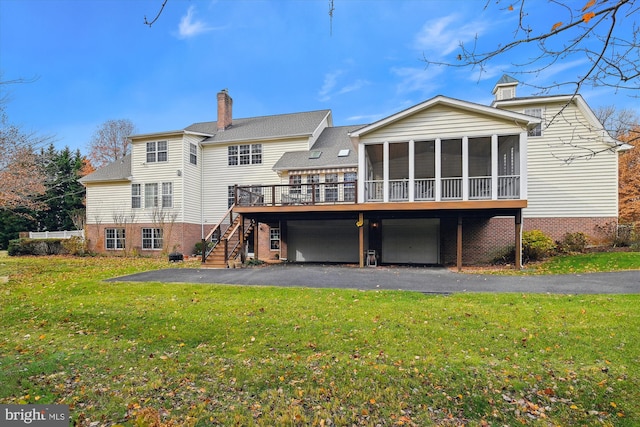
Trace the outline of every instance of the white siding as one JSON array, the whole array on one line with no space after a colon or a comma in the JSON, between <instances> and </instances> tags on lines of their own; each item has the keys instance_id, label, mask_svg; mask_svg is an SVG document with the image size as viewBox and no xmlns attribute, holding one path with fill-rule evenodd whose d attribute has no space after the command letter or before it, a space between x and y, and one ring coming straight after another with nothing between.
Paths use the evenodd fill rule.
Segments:
<instances>
[{"instance_id":1,"label":"white siding","mask_svg":"<svg viewBox=\"0 0 640 427\"><path fill-rule=\"evenodd\" d=\"M184 209L183 213L185 222L200 224L202 219L201 210L201 193L201 170L203 162L202 151L198 143L204 138L199 136L189 135L185 135L184 140L184 162L182 180L184 187L182 205ZM190 164L190 144L195 144L198 150L197 165Z\"/></svg>"},{"instance_id":2,"label":"white siding","mask_svg":"<svg viewBox=\"0 0 640 427\"><path fill-rule=\"evenodd\" d=\"M259 185L280 184L280 180L276 172L272 168L285 151L293 151L306 150L308 146L308 137L283 141L243 141L242 144L262 144L262 165L228 165L228 145L238 145L234 143L229 144L208 146L203 147L202 156L204 167L204 224L214 226L222 217L228 209L228 186L237 185Z\"/></svg>"},{"instance_id":3,"label":"white siding","mask_svg":"<svg viewBox=\"0 0 640 427\"><path fill-rule=\"evenodd\" d=\"M361 137L361 142L370 143L416 140L426 140L438 138L460 138L464 136L489 136L495 134L518 134L524 129L512 122L459 109L438 105L417 113L400 121L388 125L383 128Z\"/></svg>"},{"instance_id":4,"label":"white siding","mask_svg":"<svg viewBox=\"0 0 640 427\"><path fill-rule=\"evenodd\" d=\"M599 131L593 130L575 104L570 104L560 116L556 117L548 128L544 128L542 137L528 137L528 208L523 211L524 217L617 217L617 153L605 150L610 146L603 143ZM527 108L543 107L546 124L560 111L564 104L533 106ZM572 161L567 161L577 156L582 156L597 153L590 158L579 157Z\"/></svg>"},{"instance_id":5,"label":"white siding","mask_svg":"<svg viewBox=\"0 0 640 427\"><path fill-rule=\"evenodd\" d=\"M183 176L179 176L178 171L183 175L184 169L184 145L182 137L173 136L172 138L159 138L140 140L135 141L132 145L132 183L141 184L142 192L142 208L137 210L136 222L150 222L154 209L150 208L144 208L144 202L145 198L144 189L146 183L158 183L160 197L162 192L161 183L166 182L171 182L173 189L173 208L168 210L171 214L178 213L174 221L178 223L184 222L183 207ZM166 162L146 162L146 143L152 141L168 141L167 145L168 153ZM131 206L130 196L127 206Z\"/></svg>"},{"instance_id":6,"label":"white siding","mask_svg":"<svg viewBox=\"0 0 640 427\"><path fill-rule=\"evenodd\" d=\"M124 215L128 218L131 218L131 187L129 182L119 182L118 183L102 184L89 184L86 188L86 216L87 224L99 224L114 223L114 215ZM139 212L139 209L134 210Z\"/></svg>"}]
</instances>

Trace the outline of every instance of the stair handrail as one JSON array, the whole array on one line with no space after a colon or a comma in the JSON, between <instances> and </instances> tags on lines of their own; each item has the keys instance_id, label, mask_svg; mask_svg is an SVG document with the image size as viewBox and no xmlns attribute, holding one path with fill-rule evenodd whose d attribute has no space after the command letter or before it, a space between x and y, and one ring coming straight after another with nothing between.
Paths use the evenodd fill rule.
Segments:
<instances>
[{"instance_id":1,"label":"stair handrail","mask_svg":"<svg viewBox=\"0 0 640 427\"><path fill-rule=\"evenodd\" d=\"M202 263L204 263L209 254L212 252L218 243L219 242L215 242L209 249L207 242L209 242L216 231L221 229L222 224L223 224L228 216L230 219L230 224L234 223L233 222L233 210L236 204L232 204L229 208L225 214L220 220L212 229L202 241ZM221 237L224 233L220 232Z\"/></svg>"}]
</instances>

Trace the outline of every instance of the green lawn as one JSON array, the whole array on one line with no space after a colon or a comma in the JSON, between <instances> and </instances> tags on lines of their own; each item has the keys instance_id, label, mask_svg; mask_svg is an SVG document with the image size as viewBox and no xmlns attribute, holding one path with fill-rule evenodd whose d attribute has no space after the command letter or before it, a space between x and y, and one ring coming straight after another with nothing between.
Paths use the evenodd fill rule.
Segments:
<instances>
[{"instance_id":1,"label":"green lawn","mask_svg":"<svg viewBox=\"0 0 640 427\"><path fill-rule=\"evenodd\" d=\"M572 426L593 425L640 426L640 295L600 295L456 294L449 296L428 296L417 293L149 283L102 283L101 279L166 266L166 261L144 259L3 257L0 261L0 276L10 276L9 282L0 285L0 403L68 403L75 425L155 426L160 425L418 425L553 425Z\"/></svg>"}]
</instances>

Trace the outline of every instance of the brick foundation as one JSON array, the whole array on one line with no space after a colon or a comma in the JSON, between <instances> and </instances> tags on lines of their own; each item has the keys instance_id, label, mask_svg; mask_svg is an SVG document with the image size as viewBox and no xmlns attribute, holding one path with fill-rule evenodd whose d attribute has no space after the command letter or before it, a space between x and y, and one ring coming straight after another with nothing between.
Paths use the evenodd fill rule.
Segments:
<instances>
[{"instance_id":1,"label":"brick foundation","mask_svg":"<svg viewBox=\"0 0 640 427\"><path fill-rule=\"evenodd\" d=\"M506 253L515 245L515 221L513 217L504 218L463 218L463 265L470 265L489 262ZM554 240L561 240L566 233L582 232L587 235L592 244L601 240L597 229L612 222L617 223L617 217L584 217L582 218L523 218L523 231L540 230ZM456 249L457 219L441 219L441 255L443 264L456 264Z\"/></svg>"},{"instance_id":2,"label":"brick foundation","mask_svg":"<svg viewBox=\"0 0 640 427\"><path fill-rule=\"evenodd\" d=\"M195 251L195 244L201 241L202 228L199 224L177 223L170 225L165 225L164 230L164 250L142 250L142 228L160 228L152 223L138 223L124 225L118 224L88 224L85 228L86 237L88 241L89 250L97 253L114 254L122 254L126 251L121 249L115 250L107 250L105 246L105 229L110 228L124 228L126 237L125 241L127 246L126 252L130 253L134 252L138 254L149 256L160 256L175 250L186 255L191 256Z\"/></svg>"}]
</instances>

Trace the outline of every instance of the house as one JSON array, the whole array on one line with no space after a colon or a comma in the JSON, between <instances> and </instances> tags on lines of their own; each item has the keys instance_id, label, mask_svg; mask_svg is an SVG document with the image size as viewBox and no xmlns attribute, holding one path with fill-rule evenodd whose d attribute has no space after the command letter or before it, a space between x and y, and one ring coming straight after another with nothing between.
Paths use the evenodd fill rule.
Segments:
<instances>
[{"instance_id":1,"label":"house","mask_svg":"<svg viewBox=\"0 0 640 427\"><path fill-rule=\"evenodd\" d=\"M248 255L264 260L374 264L471 264L491 260L515 246L519 268L522 229L539 229L558 240L568 231L594 235L598 226L617 221L617 151L625 147L609 136L581 96L516 97L518 81L505 75L494 87L494 101L490 106L439 96L370 124L355 126L333 126L330 110L237 119L232 114L233 102L226 89L217 94L217 121L193 124L180 130L131 136L132 154L81 179L87 190L87 235L94 251L133 251L141 253L192 252L198 243L206 248L203 260L212 265L225 266L229 260Z\"/></svg>"}]
</instances>

